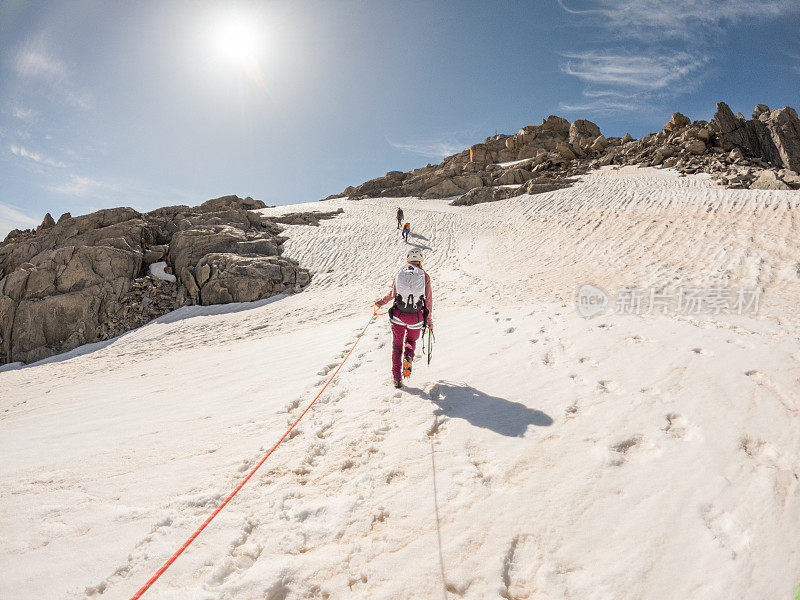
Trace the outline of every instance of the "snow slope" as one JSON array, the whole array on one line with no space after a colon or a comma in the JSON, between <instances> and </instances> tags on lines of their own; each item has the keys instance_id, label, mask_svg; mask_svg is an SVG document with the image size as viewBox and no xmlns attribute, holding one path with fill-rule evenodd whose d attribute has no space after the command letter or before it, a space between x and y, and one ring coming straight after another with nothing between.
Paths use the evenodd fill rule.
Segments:
<instances>
[{"instance_id":1,"label":"snow slope","mask_svg":"<svg viewBox=\"0 0 800 600\"><path fill-rule=\"evenodd\" d=\"M369 319L371 300L384 294L407 248L395 230L394 211L402 205L434 282L437 341L433 364L416 363L410 386L399 393L389 385L389 327L384 316L372 325L341 373L299 426L233 501L144 597L153 599L446 598L556 599L789 598L800 579L800 347L796 308L800 299L798 192L717 189L707 178L651 169L605 170L586 175L574 188L458 209L441 200L341 200L263 210L268 214L344 206L344 214L317 227L289 226L287 252L315 272L305 293L247 305L183 308L124 336L20 369L0 371L0 598L128 598L214 509L314 395ZM574 311L574 292L587 281L611 290L627 284L761 285L767 290L757 317L605 316L586 321Z\"/></svg>"}]
</instances>

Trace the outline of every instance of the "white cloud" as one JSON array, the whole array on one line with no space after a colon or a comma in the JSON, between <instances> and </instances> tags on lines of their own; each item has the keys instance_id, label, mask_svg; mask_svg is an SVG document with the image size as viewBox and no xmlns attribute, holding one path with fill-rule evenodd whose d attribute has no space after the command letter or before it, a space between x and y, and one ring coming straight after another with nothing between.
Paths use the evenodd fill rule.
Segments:
<instances>
[{"instance_id":1,"label":"white cloud","mask_svg":"<svg viewBox=\"0 0 800 600\"><path fill-rule=\"evenodd\" d=\"M399 143L391 141L387 137L387 142L393 147L427 157L440 160L450 155L458 153L465 149L468 146L464 144L441 141L412 143Z\"/></svg>"},{"instance_id":2,"label":"white cloud","mask_svg":"<svg viewBox=\"0 0 800 600\"><path fill-rule=\"evenodd\" d=\"M13 144L9 146L11 153L19 157L26 158L43 165L61 168L65 168L66 164L45 157L40 154L30 151L23 147Z\"/></svg>"},{"instance_id":3,"label":"white cloud","mask_svg":"<svg viewBox=\"0 0 800 600\"><path fill-rule=\"evenodd\" d=\"M16 118L22 120L26 120L30 118L36 114L34 110L27 108L19 106L15 106L12 111L12 115Z\"/></svg>"},{"instance_id":4,"label":"white cloud","mask_svg":"<svg viewBox=\"0 0 800 600\"><path fill-rule=\"evenodd\" d=\"M48 54L42 47L29 47L22 50L17 54L14 66L18 74L24 77L38 78L61 81L67 79L67 73L64 64L57 58Z\"/></svg>"},{"instance_id":5,"label":"white cloud","mask_svg":"<svg viewBox=\"0 0 800 600\"><path fill-rule=\"evenodd\" d=\"M603 39L625 40L626 51L620 51L617 46L591 51L581 51L562 54L565 60L561 67L562 72L575 77L589 85L582 95L594 101L561 105L568 110L616 111L651 109L657 93L660 100L679 95L686 90L688 81L702 77L705 68L715 57L715 48L704 42L710 32L722 31L725 26L745 21L761 21L800 14L800 2L796 0L672 0L598 0L592 9L583 10L576 7L577 0L557 0L562 9L577 21L598 30Z\"/></svg>"},{"instance_id":6,"label":"white cloud","mask_svg":"<svg viewBox=\"0 0 800 600\"><path fill-rule=\"evenodd\" d=\"M583 91L583 96L592 98L611 97L619 97L626 98L631 95L617 91L611 90L597 90L588 88Z\"/></svg>"},{"instance_id":7,"label":"white cloud","mask_svg":"<svg viewBox=\"0 0 800 600\"><path fill-rule=\"evenodd\" d=\"M72 80L72 76L67 66L52 52L48 50L42 36L30 42L15 55L13 62L13 67L19 77L36 82L45 87L54 95L74 106L88 109L91 105L91 97L87 90L78 88Z\"/></svg>"},{"instance_id":8,"label":"white cloud","mask_svg":"<svg viewBox=\"0 0 800 600\"><path fill-rule=\"evenodd\" d=\"M598 8L587 10L576 10L570 7L570 0L558 0L560 6L568 13L578 15L593 15L591 25L599 24L622 35L650 41L667 39L690 39L701 29L717 28L727 24L733 24L745 20L765 20L800 12L800 4L795 0L672 0L601 0Z\"/></svg>"},{"instance_id":9,"label":"white cloud","mask_svg":"<svg viewBox=\"0 0 800 600\"><path fill-rule=\"evenodd\" d=\"M577 104L571 104L563 102L559 104L559 110L581 112L615 112L640 110L650 105L648 103L639 101L635 97L628 101L620 100L601 99L592 100Z\"/></svg>"},{"instance_id":10,"label":"white cloud","mask_svg":"<svg viewBox=\"0 0 800 600\"><path fill-rule=\"evenodd\" d=\"M11 230L16 229L24 229L37 226L40 222L10 205L0 202L0 240L4 239Z\"/></svg>"},{"instance_id":11,"label":"white cloud","mask_svg":"<svg viewBox=\"0 0 800 600\"><path fill-rule=\"evenodd\" d=\"M695 56L685 52L678 52L671 55L633 55L592 52L563 54L568 60L560 67L563 72L593 84L624 87L645 90L657 90L673 85L701 68L707 61L706 57ZM621 94L621 92L613 90L604 90L608 95ZM587 96L593 92L585 92Z\"/></svg>"},{"instance_id":12,"label":"white cloud","mask_svg":"<svg viewBox=\"0 0 800 600\"><path fill-rule=\"evenodd\" d=\"M47 186L46 189L57 193L84 198L102 198L106 197L108 193L114 189L112 185L83 176L74 174L70 174L68 180L59 185L53 186Z\"/></svg>"}]
</instances>

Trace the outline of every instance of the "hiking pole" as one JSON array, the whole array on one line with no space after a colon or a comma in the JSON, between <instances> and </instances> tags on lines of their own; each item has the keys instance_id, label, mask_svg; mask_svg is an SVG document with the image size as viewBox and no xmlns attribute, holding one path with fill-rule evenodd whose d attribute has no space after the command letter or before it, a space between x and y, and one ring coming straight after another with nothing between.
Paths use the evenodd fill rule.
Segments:
<instances>
[{"instance_id":1,"label":"hiking pole","mask_svg":"<svg viewBox=\"0 0 800 600\"><path fill-rule=\"evenodd\" d=\"M428 327L427 326L428 336L427 362L429 366L431 360L432 354L432 346L435 341L435 336L433 333L433 327L432 326ZM424 338L423 340L423 346L424 344ZM424 332L423 335L424 337Z\"/></svg>"}]
</instances>

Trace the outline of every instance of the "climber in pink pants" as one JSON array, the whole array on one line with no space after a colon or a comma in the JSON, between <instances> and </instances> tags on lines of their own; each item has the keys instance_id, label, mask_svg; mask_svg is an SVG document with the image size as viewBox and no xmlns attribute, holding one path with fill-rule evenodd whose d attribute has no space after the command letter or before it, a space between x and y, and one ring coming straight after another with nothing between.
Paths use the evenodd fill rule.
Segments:
<instances>
[{"instance_id":1,"label":"climber in pink pants","mask_svg":"<svg viewBox=\"0 0 800 600\"><path fill-rule=\"evenodd\" d=\"M421 267L422 253L418 248L410 249L407 255L407 263L394 278L391 290L386 296L374 302L379 308L394 299L394 303L389 312L393 335L392 360L392 373L395 387L402 388L402 377L410 377L416 342L424 326L432 327L431 313L432 309L432 294L430 277Z\"/></svg>"},{"instance_id":2,"label":"climber in pink pants","mask_svg":"<svg viewBox=\"0 0 800 600\"><path fill-rule=\"evenodd\" d=\"M408 371L408 375L410 375L410 365L414 357L416 343L420 335L423 322L423 312L413 313L401 313L394 310L394 315L391 319L391 327L393 335L392 354L392 374L395 382L401 381L401 370L402 359L406 359L409 364ZM403 324L396 322L400 320Z\"/></svg>"}]
</instances>

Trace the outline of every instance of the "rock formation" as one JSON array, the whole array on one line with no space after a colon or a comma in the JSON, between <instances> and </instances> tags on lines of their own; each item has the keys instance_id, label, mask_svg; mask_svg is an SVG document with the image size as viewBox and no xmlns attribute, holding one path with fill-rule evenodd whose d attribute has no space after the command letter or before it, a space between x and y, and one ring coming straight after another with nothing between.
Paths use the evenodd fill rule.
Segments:
<instances>
[{"instance_id":1,"label":"rock formation","mask_svg":"<svg viewBox=\"0 0 800 600\"><path fill-rule=\"evenodd\" d=\"M786 107L775 110L759 103L750 120L734 115L726 104L719 103L712 121L692 121L681 113L674 113L662 130L637 139L627 134L623 137L605 137L596 124L586 120L569 121L552 115L537 126L526 126L513 135L495 135L459 153L446 157L439 165L430 165L407 172L393 171L329 198L345 196L355 200L367 197L405 197L442 198L458 196L452 203L460 206L498 200L525 193L538 193L569 185L570 178L597 167L613 165L635 165L672 168L687 174L702 172L710 173L722 185L735 188L771 189L800 189L800 121L794 109Z\"/></svg>"},{"instance_id":2,"label":"rock formation","mask_svg":"<svg viewBox=\"0 0 800 600\"><path fill-rule=\"evenodd\" d=\"M310 281L310 274L293 260L282 256L281 226L252 210L266 207L261 201L228 196L207 201L198 207L172 206L142 214L130 208L109 209L78 217L63 215L56 223L49 213L36 231L12 231L0 246L0 363L16 361L33 362L90 342L109 339L183 305L253 301L277 294L297 292ZM177 278L177 282L162 281L149 274L149 265L162 261Z\"/></svg>"},{"instance_id":3,"label":"rock formation","mask_svg":"<svg viewBox=\"0 0 800 600\"><path fill-rule=\"evenodd\" d=\"M320 220L330 219L343 212L342 207L334 211L315 211L288 213L272 219L276 223L292 225L304 225L319 226Z\"/></svg>"}]
</instances>

